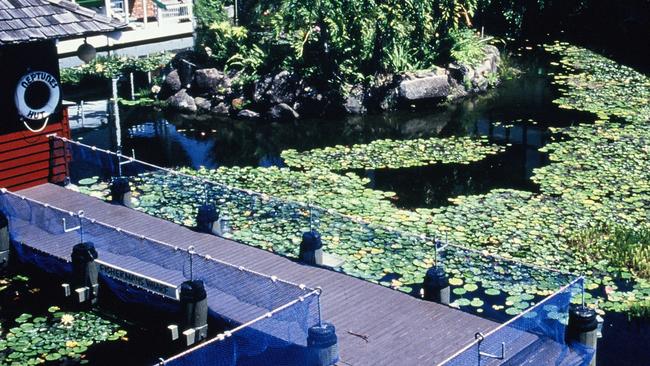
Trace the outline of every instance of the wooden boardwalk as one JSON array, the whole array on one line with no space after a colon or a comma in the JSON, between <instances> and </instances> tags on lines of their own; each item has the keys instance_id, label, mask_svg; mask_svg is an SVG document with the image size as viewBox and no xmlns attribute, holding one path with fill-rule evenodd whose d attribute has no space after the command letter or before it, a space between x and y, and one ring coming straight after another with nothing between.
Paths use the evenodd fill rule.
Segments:
<instances>
[{"instance_id":1,"label":"wooden boardwalk","mask_svg":"<svg viewBox=\"0 0 650 366\"><path fill-rule=\"evenodd\" d=\"M445 306L417 299L404 293L326 269L303 265L267 251L211 235L199 233L173 223L124 207L107 203L98 199L51 184L46 184L20 191L21 195L70 211L84 210L87 217L180 247L195 246L197 252L210 255L215 258L287 280L313 287L319 286L323 288L322 301L323 319L332 322L337 328L342 365L434 365L444 360L472 341L475 333L480 331L485 333L497 327L497 323Z\"/></svg>"}]
</instances>

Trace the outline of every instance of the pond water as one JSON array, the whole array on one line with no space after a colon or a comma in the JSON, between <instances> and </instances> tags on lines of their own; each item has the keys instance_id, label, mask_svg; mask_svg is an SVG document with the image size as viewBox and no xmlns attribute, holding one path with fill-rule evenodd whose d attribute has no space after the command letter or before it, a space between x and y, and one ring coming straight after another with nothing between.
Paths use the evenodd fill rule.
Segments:
<instances>
[{"instance_id":1,"label":"pond water","mask_svg":"<svg viewBox=\"0 0 650 366\"><path fill-rule=\"evenodd\" d=\"M137 158L166 167L271 166L284 164L279 153L290 148L300 151L329 146L366 143L379 139L408 139L432 137L488 135L491 141L507 146L506 151L471 164L442 164L408 169L363 171L359 173L371 179L371 188L397 192L397 205L405 208L434 207L446 204L448 198L463 194L485 193L494 188L514 188L537 192L537 186L529 180L534 168L541 166L547 162L547 155L537 150L548 141L548 126L565 126L579 121L586 122L594 119L589 114L560 109L551 102L557 95L550 83L545 56L531 52L525 60L521 77L506 81L498 88L480 96L454 103L430 108L367 116L304 120L294 123L271 123L234 120L225 118L191 119L178 115L168 115L145 108L121 109L121 140L123 151L129 155L133 149ZM74 130L73 136L89 144L112 149L116 148L115 130L109 123L98 128Z\"/></svg>"},{"instance_id":2,"label":"pond water","mask_svg":"<svg viewBox=\"0 0 650 366\"><path fill-rule=\"evenodd\" d=\"M151 365L182 350L179 344L171 344L167 339L167 325L177 323L177 313L166 309L155 309L148 305L125 303L112 294L104 283L100 280L101 291L98 304L83 321L78 318L87 311L72 304L64 297L60 285L66 279L50 274L46 274L33 266L13 263L9 269L0 271L0 365L74 365L83 364L105 366L120 365ZM210 320L210 336L224 330L224 325ZM64 316L74 316L68 332L59 326ZM41 328L35 334L27 334L31 328ZM107 331L108 338L96 334ZM115 337L109 336L119 330ZM44 356L54 354L51 359ZM76 357L66 357L70 353Z\"/></svg>"},{"instance_id":3,"label":"pond water","mask_svg":"<svg viewBox=\"0 0 650 366\"><path fill-rule=\"evenodd\" d=\"M506 151L469 164L441 164L416 168L355 171L360 175L369 177L371 188L396 192L395 205L406 208L446 206L448 199L456 196L486 193L495 188L511 188L537 192L539 187L530 180L533 170L548 163L547 155L537 150L549 141L549 127L559 127L595 120L591 114L558 108L552 101L559 95L550 82L553 69L546 54L524 48L525 54L518 62L523 73L517 78L503 82L499 87L483 95L457 102L429 108L367 116L304 120L294 123L275 123L242 121L223 118L195 119L177 115L171 115L145 108L121 108L122 125L119 132L108 123L91 129L75 129L72 136L88 144L115 150L119 137L124 153L134 151L137 158L166 167L271 166L284 166L279 154L286 149L305 150L328 146L366 143L379 139L408 139L437 136L488 136L490 141L506 146ZM635 365L650 364L650 355L644 347L650 343L650 324L642 320L630 322L621 313L606 316L604 337L599 344L599 365Z\"/></svg>"}]
</instances>

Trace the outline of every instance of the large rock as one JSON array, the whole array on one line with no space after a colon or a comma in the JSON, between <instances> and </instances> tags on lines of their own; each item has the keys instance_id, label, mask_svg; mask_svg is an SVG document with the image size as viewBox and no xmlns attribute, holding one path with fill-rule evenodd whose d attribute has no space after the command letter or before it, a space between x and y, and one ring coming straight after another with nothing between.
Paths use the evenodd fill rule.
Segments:
<instances>
[{"instance_id":1,"label":"large rock","mask_svg":"<svg viewBox=\"0 0 650 366\"><path fill-rule=\"evenodd\" d=\"M286 71L283 71L274 76L268 75L256 82L253 97L254 102L263 105L273 105L283 103L290 105L294 103L301 88L301 82L298 77Z\"/></svg>"},{"instance_id":2,"label":"large rock","mask_svg":"<svg viewBox=\"0 0 650 366\"><path fill-rule=\"evenodd\" d=\"M399 84L399 95L404 99L411 101L421 100L435 98L442 98L447 96L451 93L451 88L448 75L435 72L431 72L429 73L423 73L408 77Z\"/></svg>"},{"instance_id":3,"label":"large rock","mask_svg":"<svg viewBox=\"0 0 650 366\"><path fill-rule=\"evenodd\" d=\"M304 86L297 97L295 102L292 107L298 113L303 117L319 117L323 115L329 102L329 99L316 89L309 86Z\"/></svg>"},{"instance_id":4,"label":"large rock","mask_svg":"<svg viewBox=\"0 0 650 366\"><path fill-rule=\"evenodd\" d=\"M453 90L451 97L454 98L461 97L473 93L482 92L498 83L498 69L500 62L500 55L498 49L494 46L490 45L486 45L484 49L485 51L485 58L477 65L473 67L466 65L454 63L449 65L450 74L452 78Z\"/></svg>"},{"instance_id":5,"label":"large rock","mask_svg":"<svg viewBox=\"0 0 650 366\"><path fill-rule=\"evenodd\" d=\"M269 110L267 114L269 119L277 121L294 121L300 117L298 113L292 108L288 105L284 103L281 103L274 106Z\"/></svg>"},{"instance_id":6,"label":"large rock","mask_svg":"<svg viewBox=\"0 0 650 366\"><path fill-rule=\"evenodd\" d=\"M188 112L195 113L197 110L197 106L194 100L194 98L187 93L186 89L182 89L175 94L167 99L167 102L169 107L181 112Z\"/></svg>"},{"instance_id":7,"label":"large rock","mask_svg":"<svg viewBox=\"0 0 650 366\"><path fill-rule=\"evenodd\" d=\"M162 84L161 89L159 93L159 98L165 99L173 95L182 89L182 84L177 70L173 70L167 74Z\"/></svg>"},{"instance_id":8,"label":"large rock","mask_svg":"<svg viewBox=\"0 0 650 366\"><path fill-rule=\"evenodd\" d=\"M194 74L194 85L200 92L217 93L221 92L226 87L225 83L226 79L225 75L220 71L214 68L209 68L205 69L201 69L197 70Z\"/></svg>"},{"instance_id":9,"label":"large rock","mask_svg":"<svg viewBox=\"0 0 650 366\"><path fill-rule=\"evenodd\" d=\"M210 100L199 96L194 98L194 101L198 110L202 112L208 112L211 110L212 104Z\"/></svg>"},{"instance_id":10,"label":"large rock","mask_svg":"<svg viewBox=\"0 0 650 366\"><path fill-rule=\"evenodd\" d=\"M237 115L237 117L245 119L256 119L260 117L260 114L256 112L246 109L242 109Z\"/></svg>"},{"instance_id":11,"label":"large rock","mask_svg":"<svg viewBox=\"0 0 650 366\"><path fill-rule=\"evenodd\" d=\"M365 90L363 86L359 84L353 86L344 101L343 106L346 112L352 114L365 114L367 111L365 104Z\"/></svg>"},{"instance_id":12,"label":"large rock","mask_svg":"<svg viewBox=\"0 0 650 366\"><path fill-rule=\"evenodd\" d=\"M220 115L229 115L230 111L229 106L224 102L219 102L219 103L212 107L211 111L213 114Z\"/></svg>"}]
</instances>

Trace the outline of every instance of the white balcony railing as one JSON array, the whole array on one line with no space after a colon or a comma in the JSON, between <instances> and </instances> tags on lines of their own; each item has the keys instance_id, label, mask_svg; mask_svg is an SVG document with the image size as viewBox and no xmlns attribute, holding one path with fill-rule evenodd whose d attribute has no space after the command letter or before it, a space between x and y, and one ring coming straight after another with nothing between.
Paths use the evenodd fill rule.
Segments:
<instances>
[{"instance_id":1,"label":"white balcony railing","mask_svg":"<svg viewBox=\"0 0 650 366\"><path fill-rule=\"evenodd\" d=\"M178 22L183 21L191 21L193 13L192 2L188 1L189 2L175 3L165 3L164 6L158 5L157 10L157 19L159 24L172 21Z\"/></svg>"}]
</instances>

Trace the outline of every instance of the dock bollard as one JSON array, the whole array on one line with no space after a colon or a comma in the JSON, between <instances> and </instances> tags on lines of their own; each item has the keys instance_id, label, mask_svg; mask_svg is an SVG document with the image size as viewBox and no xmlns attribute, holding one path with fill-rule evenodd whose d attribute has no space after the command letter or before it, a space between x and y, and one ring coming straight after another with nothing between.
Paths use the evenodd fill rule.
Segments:
<instances>
[{"instance_id":1,"label":"dock bollard","mask_svg":"<svg viewBox=\"0 0 650 366\"><path fill-rule=\"evenodd\" d=\"M433 266L427 270L423 283L423 296L425 300L431 301L446 305L449 305L450 301L450 290L449 281L443 267L439 266Z\"/></svg>"},{"instance_id":2,"label":"dock bollard","mask_svg":"<svg viewBox=\"0 0 650 366\"><path fill-rule=\"evenodd\" d=\"M312 230L307 232L303 233L302 240L300 246L299 258L303 262L307 264L314 265L323 265L323 257L322 242L320 234L316 230Z\"/></svg>"},{"instance_id":3,"label":"dock bollard","mask_svg":"<svg viewBox=\"0 0 650 366\"><path fill-rule=\"evenodd\" d=\"M198 211L196 220L197 224L197 228L200 232L207 233L214 233L218 226L217 220L219 219L219 215L216 208L213 204L205 204L200 206Z\"/></svg>"},{"instance_id":4,"label":"dock bollard","mask_svg":"<svg viewBox=\"0 0 650 366\"><path fill-rule=\"evenodd\" d=\"M9 224L8 220L4 215L0 213L0 268L6 268L9 263L10 249L10 245Z\"/></svg>"},{"instance_id":5,"label":"dock bollard","mask_svg":"<svg viewBox=\"0 0 650 366\"><path fill-rule=\"evenodd\" d=\"M569 342L574 341L582 344L594 349L594 355L589 366L596 366L596 356L598 333L598 322L597 315L594 309L581 305L571 305L569 312L569 320L566 329L566 341Z\"/></svg>"},{"instance_id":6,"label":"dock bollard","mask_svg":"<svg viewBox=\"0 0 650 366\"><path fill-rule=\"evenodd\" d=\"M199 280L190 280L182 283L180 290L180 298L182 313L181 326L182 332L185 337L186 346L188 346L206 338L207 338L208 324L207 326L208 311L207 296L203 281Z\"/></svg>"},{"instance_id":7,"label":"dock bollard","mask_svg":"<svg viewBox=\"0 0 650 366\"><path fill-rule=\"evenodd\" d=\"M324 323L321 325L314 326L308 329L307 348L308 355L307 360L309 366L327 366L335 364L339 359L339 352L335 326L329 323Z\"/></svg>"},{"instance_id":8,"label":"dock bollard","mask_svg":"<svg viewBox=\"0 0 650 366\"><path fill-rule=\"evenodd\" d=\"M72 279L71 284L78 297L78 303L86 303L88 300L92 304L96 303L98 292L98 268L95 260L99 257L93 243L89 242L76 244L73 248L71 256L72 266ZM68 287L66 294L70 292Z\"/></svg>"},{"instance_id":9,"label":"dock bollard","mask_svg":"<svg viewBox=\"0 0 650 366\"><path fill-rule=\"evenodd\" d=\"M111 196L111 202L122 205L128 207L132 207L131 198L131 189L129 183L129 179L126 177L115 177L112 181L110 186Z\"/></svg>"}]
</instances>

